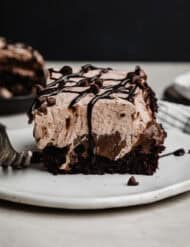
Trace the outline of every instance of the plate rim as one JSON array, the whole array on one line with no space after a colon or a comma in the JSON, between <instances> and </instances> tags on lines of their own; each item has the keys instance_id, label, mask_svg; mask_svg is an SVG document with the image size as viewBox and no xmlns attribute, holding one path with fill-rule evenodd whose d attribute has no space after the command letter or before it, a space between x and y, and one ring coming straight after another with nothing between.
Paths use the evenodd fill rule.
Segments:
<instances>
[{"instance_id":1,"label":"plate rim","mask_svg":"<svg viewBox=\"0 0 190 247\"><path fill-rule=\"evenodd\" d=\"M62 198L52 195L51 196L40 194L40 195L29 192L15 191L10 191L4 187L0 189L0 199L13 202L18 203L29 205L36 206L51 208L67 209L80 210L88 210L86 209L93 210L100 209L117 208L135 206L139 205L143 205L153 203L167 198L172 197L190 190L190 179L183 182L178 183L159 189L142 193L127 195L114 196L104 197L80 198L74 198L70 197L68 198Z\"/></svg>"}]
</instances>

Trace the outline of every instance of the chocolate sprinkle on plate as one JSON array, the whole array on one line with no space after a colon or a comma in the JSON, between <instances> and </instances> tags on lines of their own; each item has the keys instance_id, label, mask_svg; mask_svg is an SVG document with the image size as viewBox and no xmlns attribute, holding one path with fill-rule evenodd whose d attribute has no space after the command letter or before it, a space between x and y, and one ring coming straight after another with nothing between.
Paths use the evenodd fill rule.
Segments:
<instances>
[{"instance_id":1,"label":"chocolate sprinkle on plate","mask_svg":"<svg viewBox=\"0 0 190 247\"><path fill-rule=\"evenodd\" d=\"M139 185L139 184L138 180L137 182L134 176L131 176L128 181L127 184L129 186L135 186Z\"/></svg>"}]
</instances>

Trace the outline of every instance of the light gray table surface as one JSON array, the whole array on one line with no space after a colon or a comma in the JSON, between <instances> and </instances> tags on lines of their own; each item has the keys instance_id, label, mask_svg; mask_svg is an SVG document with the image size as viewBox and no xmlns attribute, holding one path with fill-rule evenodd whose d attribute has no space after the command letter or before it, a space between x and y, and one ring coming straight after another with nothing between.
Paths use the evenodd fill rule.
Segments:
<instances>
[{"instance_id":1,"label":"light gray table surface","mask_svg":"<svg viewBox=\"0 0 190 247\"><path fill-rule=\"evenodd\" d=\"M43 246L48 247L53 246L60 247L87 246L93 247L98 246L102 247L121 246L140 247L144 246L155 247L161 246L174 247L190 247L190 192L185 194L150 205L119 209L94 211L74 211L49 209L27 206L0 201L0 247L24 247ZM144 63L140 62L132 63L119 62L115 63L105 62L95 64L118 68L118 69L129 70L133 69L136 64L142 65L148 75L148 81L160 98L164 88L171 83L175 76L186 71L190 70L190 63ZM3 122L9 129L14 128L23 128L28 127L26 115L20 114L16 116L0 117L0 122ZM66 62L58 63L48 62L47 67L59 67L65 64L69 64L77 67L84 63L72 62Z\"/></svg>"}]
</instances>

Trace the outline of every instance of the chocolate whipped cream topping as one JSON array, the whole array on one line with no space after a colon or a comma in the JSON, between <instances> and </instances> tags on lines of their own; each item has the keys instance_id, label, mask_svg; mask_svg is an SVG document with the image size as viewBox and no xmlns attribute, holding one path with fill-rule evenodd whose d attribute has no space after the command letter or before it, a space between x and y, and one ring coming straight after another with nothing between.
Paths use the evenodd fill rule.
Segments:
<instances>
[{"instance_id":1,"label":"chocolate whipped cream topping","mask_svg":"<svg viewBox=\"0 0 190 247\"><path fill-rule=\"evenodd\" d=\"M29 114L30 121L35 120L35 124L34 135L37 141L38 147L42 149L49 145L59 147L70 146L71 150L81 142L86 143L85 138L87 139L88 154L93 162L97 153L111 159L116 159L121 157L131 150L132 147L138 143L140 137L148 127L152 125L151 130L158 127L155 123L155 114L157 107L155 95L146 82L146 75L138 65L133 72L128 73L115 71L110 68L103 68L97 67L87 64L82 67L79 72L74 73L69 66L64 66L60 71L50 70L50 77L54 78L53 74L61 73L62 76L50 83L46 89L39 90L38 96L31 107ZM107 148L101 143L101 139L108 140ZM109 145L112 135L115 142ZM103 116L107 118L106 126L105 126ZM110 126L107 125L110 120ZM108 150L111 146L113 149Z\"/></svg>"}]
</instances>

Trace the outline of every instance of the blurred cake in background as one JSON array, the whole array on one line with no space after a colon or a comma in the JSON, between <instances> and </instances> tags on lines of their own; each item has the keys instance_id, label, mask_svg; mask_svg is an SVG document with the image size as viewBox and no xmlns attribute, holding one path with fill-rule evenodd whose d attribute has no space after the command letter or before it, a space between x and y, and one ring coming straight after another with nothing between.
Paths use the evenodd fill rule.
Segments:
<instances>
[{"instance_id":1,"label":"blurred cake in background","mask_svg":"<svg viewBox=\"0 0 190 247\"><path fill-rule=\"evenodd\" d=\"M46 84L46 74L44 68L44 60L41 54L30 46L22 43L13 43L9 42L4 38L0 38L0 98L11 98L14 96L19 96L35 94L34 86L39 83L43 88Z\"/></svg>"},{"instance_id":2,"label":"blurred cake in background","mask_svg":"<svg viewBox=\"0 0 190 247\"><path fill-rule=\"evenodd\" d=\"M165 90L163 94L163 99L174 103L182 104L186 105L190 105L190 72L188 71L184 73L179 75L175 78L174 79L173 83L168 87Z\"/></svg>"}]
</instances>

